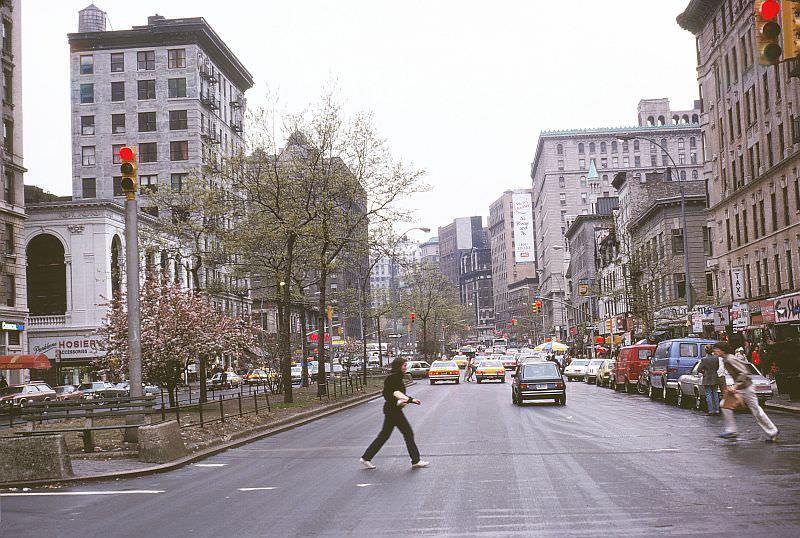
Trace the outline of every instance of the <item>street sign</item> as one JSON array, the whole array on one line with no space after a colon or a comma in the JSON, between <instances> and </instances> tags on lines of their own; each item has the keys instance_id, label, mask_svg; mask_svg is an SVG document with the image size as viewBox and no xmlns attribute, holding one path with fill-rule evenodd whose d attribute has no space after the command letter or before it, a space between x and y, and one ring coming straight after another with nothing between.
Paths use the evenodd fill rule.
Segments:
<instances>
[{"instance_id":1,"label":"street sign","mask_svg":"<svg viewBox=\"0 0 800 538\"><path fill-rule=\"evenodd\" d=\"M733 301L738 301L745 298L744 278L743 267L731 267L731 283L732 297Z\"/></svg>"},{"instance_id":2,"label":"street sign","mask_svg":"<svg viewBox=\"0 0 800 538\"><path fill-rule=\"evenodd\" d=\"M578 294L582 296L588 296L589 294L589 285L587 284L579 284L578 287Z\"/></svg>"}]
</instances>

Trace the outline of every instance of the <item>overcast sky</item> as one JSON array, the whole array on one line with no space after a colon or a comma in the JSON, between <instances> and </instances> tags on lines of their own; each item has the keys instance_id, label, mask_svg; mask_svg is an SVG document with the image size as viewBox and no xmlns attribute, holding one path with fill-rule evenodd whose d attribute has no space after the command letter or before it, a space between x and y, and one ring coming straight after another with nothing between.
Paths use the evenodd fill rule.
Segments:
<instances>
[{"instance_id":1,"label":"overcast sky","mask_svg":"<svg viewBox=\"0 0 800 538\"><path fill-rule=\"evenodd\" d=\"M435 229L461 216L488 215L488 206L508 188L530 188L529 168L541 130L635 125L639 99L668 97L674 109L688 109L697 97L694 36L676 25L675 18L687 6L688 0L641 2L617 0L556 1L386 0L194 1L96 0L96 6L107 12L112 30L146 24L147 15L159 14L169 18L202 16L253 74L256 86L247 93L249 106L262 102L269 86L289 109L298 110L317 98L328 81L335 80L349 110L371 110L381 134L388 140L395 155L426 170L434 191L414 198L412 204L418 211L418 225ZM25 180L57 194L71 194L69 77L67 33L78 31L78 11L90 4L89 0L22 0L23 43L22 48Z\"/></svg>"}]
</instances>

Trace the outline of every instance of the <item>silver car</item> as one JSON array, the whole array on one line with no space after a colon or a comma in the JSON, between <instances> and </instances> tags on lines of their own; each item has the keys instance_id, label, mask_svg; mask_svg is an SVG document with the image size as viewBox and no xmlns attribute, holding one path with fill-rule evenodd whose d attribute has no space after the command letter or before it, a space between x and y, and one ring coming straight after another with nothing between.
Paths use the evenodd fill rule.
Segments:
<instances>
[{"instance_id":1,"label":"silver car","mask_svg":"<svg viewBox=\"0 0 800 538\"><path fill-rule=\"evenodd\" d=\"M701 363L697 363L691 371L679 377L676 404L680 407L692 407L698 410L706 408L705 390L702 384L702 375L697 372ZM772 388L769 379L764 376L753 364L748 363L748 367L754 389L761 406L768 399L772 398L773 394ZM730 375L726 373L726 385L733 385L734 381Z\"/></svg>"}]
</instances>

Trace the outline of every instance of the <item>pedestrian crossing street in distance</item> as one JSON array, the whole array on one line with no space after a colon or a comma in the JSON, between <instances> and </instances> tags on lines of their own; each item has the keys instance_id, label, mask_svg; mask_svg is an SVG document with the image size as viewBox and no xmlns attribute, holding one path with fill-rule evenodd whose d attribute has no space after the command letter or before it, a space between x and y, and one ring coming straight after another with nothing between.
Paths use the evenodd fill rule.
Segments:
<instances>
[{"instance_id":1,"label":"pedestrian crossing street in distance","mask_svg":"<svg viewBox=\"0 0 800 538\"><path fill-rule=\"evenodd\" d=\"M267 527L274 536L374 536L388 533L414 535L588 536L609 535L674 535L718 532L727 528L734 534L763 535L765 522L771 536L796 536L799 522L796 486L800 464L798 417L769 413L782 430L783 443L770 448L762 442L750 416L737 415L744 440L732 444L716 439L717 422L698 413L580 383L568 384L569 402L564 408L547 403L512 406L509 383L430 385L422 381L407 389L424 403L407 409L423 458L432 462L428 469L412 470L400 434L396 432L373 461L379 469L363 471L357 459L380 427L382 400L375 400L302 427L216 455L198 464L160 475L77 487L69 490L123 489L162 490L161 494L70 497L3 498L3 531L55 535L98 535L108 529L108 513L131 524L120 528L120 536L137 536L157 529L167 536L227 536L235 525L237 536L262 536ZM699 458L714 459L713 470L696 464ZM224 511L197 510L198 506L224 506ZM677 480L691 468L688 480ZM720 485L708 492L707 483Z\"/></svg>"}]
</instances>

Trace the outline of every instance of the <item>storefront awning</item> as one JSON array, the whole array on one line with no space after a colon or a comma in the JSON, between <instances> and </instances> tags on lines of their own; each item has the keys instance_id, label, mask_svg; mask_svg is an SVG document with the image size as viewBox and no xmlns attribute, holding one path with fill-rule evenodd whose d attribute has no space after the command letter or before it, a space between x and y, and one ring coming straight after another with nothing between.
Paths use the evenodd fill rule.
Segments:
<instances>
[{"instance_id":1,"label":"storefront awning","mask_svg":"<svg viewBox=\"0 0 800 538\"><path fill-rule=\"evenodd\" d=\"M13 369L49 369L51 364L48 358L45 354L40 354L36 355L32 354L26 355L0 355L0 370Z\"/></svg>"}]
</instances>

